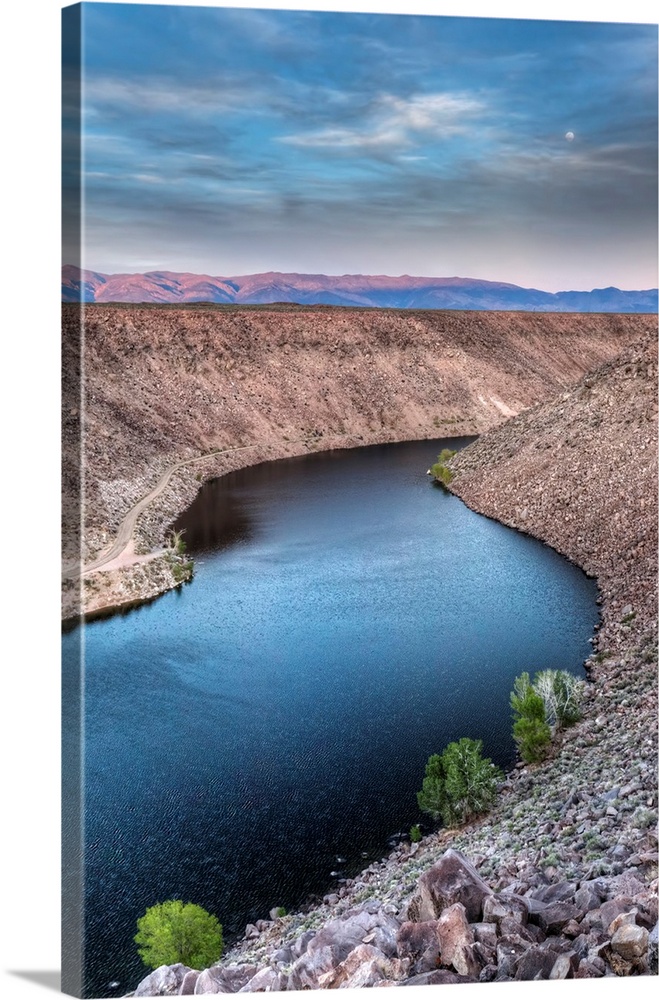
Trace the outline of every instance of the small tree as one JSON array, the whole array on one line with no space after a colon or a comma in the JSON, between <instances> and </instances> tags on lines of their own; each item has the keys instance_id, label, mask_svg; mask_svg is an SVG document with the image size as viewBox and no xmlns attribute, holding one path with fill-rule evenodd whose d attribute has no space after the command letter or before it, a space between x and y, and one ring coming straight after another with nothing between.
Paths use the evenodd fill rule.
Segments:
<instances>
[{"instance_id":1,"label":"small tree","mask_svg":"<svg viewBox=\"0 0 659 1000\"><path fill-rule=\"evenodd\" d=\"M440 817L446 827L467 822L471 818L487 811L495 801L498 781L502 778L502 773L489 758L482 758L482 741L463 738L456 742L450 743L440 755L434 755L429 758L422 789L417 796L419 807L432 815L436 819Z\"/></svg>"},{"instance_id":2,"label":"small tree","mask_svg":"<svg viewBox=\"0 0 659 1000\"><path fill-rule=\"evenodd\" d=\"M528 672L524 672L515 679L513 691L510 696L510 701L513 712L513 737L521 757L526 763L535 763L545 757L551 738L551 730L547 721L544 701L531 684Z\"/></svg>"},{"instance_id":3,"label":"small tree","mask_svg":"<svg viewBox=\"0 0 659 1000\"><path fill-rule=\"evenodd\" d=\"M440 818L446 806L445 781L445 773L441 755L435 754L430 756L426 765L425 774L421 791L416 794L419 807L422 811L428 813L436 820Z\"/></svg>"},{"instance_id":4,"label":"small tree","mask_svg":"<svg viewBox=\"0 0 659 1000\"><path fill-rule=\"evenodd\" d=\"M453 472L446 464L457 452L444 447L439 455L436 463L431 466L430 471L436 481L446 486L453 480Z\"/></svg>"},{"instance_id":5,"label":"small tree","mask_svg":"<svg viewBox=\"0 0 659 1000\"><path fill-rule=\"evenodd\" d=\"M162 965L172 965L180 962L192 968L203 969L218 961L221 956L223 947L222 927L216 917L197 905L190 903L183 904L182 900L169 900L149 908L137 922L138 932L134 939L138 947L138 952L145 965L155 969Z\"/></svg>"},{"instance_id":6,"label":"small tree","mask_svg":"<svg viewBox=\"0 0 659 1000\"><path fill-rule=\"evenodd\" d=\"M545 670L536 674L532 686L542 699L544 704L548 723L556 730L573 724L580 719L580 703L583 686L583 682L564 670Z\"/></svg>"}]
</instances>

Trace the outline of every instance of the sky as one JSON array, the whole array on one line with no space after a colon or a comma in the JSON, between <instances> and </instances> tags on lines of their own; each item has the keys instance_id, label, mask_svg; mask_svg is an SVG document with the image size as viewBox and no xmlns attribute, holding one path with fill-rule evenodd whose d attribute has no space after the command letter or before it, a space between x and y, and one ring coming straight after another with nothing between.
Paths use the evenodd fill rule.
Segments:
<instances>
[{"instance_id":1,"label":"sky","mask_svg":"<svg viewBox=\"0 0 659 1000\"><path fill-rule=\"evenodd\" d=\"M656 285L657 197L657 30L651 26L423 16L85 3L83 7L83 146L85 207L84 266L110 273L162 269L230 275L275 271L478 277L543 288L650 287Z\"/></svg>"}]
</instances>

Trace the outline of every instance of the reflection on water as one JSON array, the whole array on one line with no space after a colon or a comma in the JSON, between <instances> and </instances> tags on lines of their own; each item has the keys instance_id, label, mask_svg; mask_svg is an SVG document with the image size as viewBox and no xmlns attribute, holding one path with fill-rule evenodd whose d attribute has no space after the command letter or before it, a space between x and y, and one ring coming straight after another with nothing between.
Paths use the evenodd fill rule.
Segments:
<instances>
[{"instance_id":1,"label":"reflection on water","mask_svg":"<svg viewBox=\"0 0 659 1000\"><path fill-rule=\"evenodd\" d=\"M548 547L477 515L430 482L424 473L446 441L372 447L286 460L236 472L206 487L178 525L197 563L193 583L129 614L90 624L86 630L86 871L87 995L123 995L145 974L132 942L137 918L154 902L176 897L195 902L219 916L228 939L275 906L298 907L310 893L322 893L388 850L387 838L419 820L416 798L428 756L461 736L483 739L485 752L504 767L513 761L509 696L515 674L551 667L580 671L597 618L594 583ZM64 636L65 652L74 652L78 632Z\"/></svg>"}]
</instances>

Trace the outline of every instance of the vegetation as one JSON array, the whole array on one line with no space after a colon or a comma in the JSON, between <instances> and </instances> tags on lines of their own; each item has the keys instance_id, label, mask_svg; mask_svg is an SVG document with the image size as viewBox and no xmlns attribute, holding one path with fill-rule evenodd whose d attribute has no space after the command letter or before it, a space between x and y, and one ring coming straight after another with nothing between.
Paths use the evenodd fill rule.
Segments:
<instances>
[{"instance_id":1,"label":"vegetation","mask_svg":"<svg viewBox=\"0 0 659 1000\"><path fill-rule=\"evenodd\" d=\"M542 698L534 689L527 672L525 672L514 680L514 688L510 696L510 701L513 712L513 738L523 761L533 764L545 758L551 739L551 730L546 718L545 706Z\"/></svg>"},{"instance_id":2,"label":"vegetation","mask_svg":"<svg viewBox=\"0 0 659 1000\"><path fill-rule=\"evenodd\" d=\"M410 830L410 839L412 843L418 843L422 838L421 830L418 824L414 824Z\"/></svg>"},{"instance_id":3,"label":"vegetation","mask_svg":"<svg viewBox=\"0 0 659 1000\"><path fill-rule=\"evenodd\" d=\"M183 530L177 531L174 529L168 539L169 543L169 548L174 551L175 554L182 555L186 550L186 545L182 538Z\"/></svg>"},{"instance_id":4,"label":"vegetation","mask_svg":"<svg viewBox=\"0 0 659 1000\"><path fill-rule=\"evenodd\" d=\"M134 939L138 947L138 953L145 964L154 969L160 966L181 963L195 969L203 969L218 961L221 956L223 947L222 927L215 916L193 903L184 903L180 900L169 900L149 908L137 922L138 932Z\"/></svg>"},{"instance_id":5,"label":"vegetation","mask_svg":"<svg viewBox=\"0 0 659 1000\"><path fill-rule=\"evenodd\" d=\"M436 819L440 818L445 826L459 825L491 808L496 796L497 784L503 775L490 759L482 757L482 741L463 738L456 742L450 743L440 755L435 754L429 758L421 791L417 795L419 807Z\"/></svg>"},{"instance_id":6,"label":"vegetation","mask_svg":"<svg viewBox=\"0 0 659 1000\"><path fill-rule=\"evenodd\" d=\"M580 704L584 683L568 672L561 670L546 670L536 674L533 683L533 687L543 700L548 723L554 731L573 724L578 721L581 715L580 710Z\"/></svg>"},{"instance_id":7,"label":"vegetation","mask_svg":"<svg viewBox=\"0 0 659 1000\"><path fill-rule=\"evenodd\" d=\"M565 671L545 670L536 674L532 683L526 671L515 679L514 688L510 696L511 707L513 711L513 736L522 759L529 764L543 760L548 751L553 733L576 722L580 717L580 702L584 683Z\"/></svg>"},{"instance_id":8,"label":"vegetation","mask_svg":"<svg viewBox=\"0 0 659 1000\"><path fill-rule=\"evenodd\" d=\"M430 470L430 474L434 477L435 481L445 486L449 484L453 478L453 473L446 463L456 454L456 451L444 447L439 455L436 463L431 466Z\"/></svg>"}]
</instances>

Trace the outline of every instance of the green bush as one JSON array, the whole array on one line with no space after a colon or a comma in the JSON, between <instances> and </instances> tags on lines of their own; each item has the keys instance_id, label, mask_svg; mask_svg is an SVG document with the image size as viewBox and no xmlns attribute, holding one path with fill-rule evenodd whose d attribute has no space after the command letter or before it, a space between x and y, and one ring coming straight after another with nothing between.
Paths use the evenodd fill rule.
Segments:
<instances>
[{"instance_id":1,"label":"green bush","mask_svg":"<svg viewBox=\"0 0 659 1000\"><path fill-rule=\"evenodd\" d=\"M162 965L181 963L195 969L203 969L218 961L221 956L223 947L222 927L217 918L196 904L184 903L180 900L169 900L149 908L137 922L138 932L134 939L141 959L147 966L155 969Z\"/></svg>"},{"instance_id":2,"label":"green bush","mask_svg":"<svg viewBox=\"0 0 659 1000\"><path fill-rule=\"evenodd\" d=\"M414 824L410 830L410 839L412 843L418 843L422 838L421 830L418 824Z\"/></svg>"},{"instance_id":3,"label":"green bush","mask_svg":"<svg viewBox=\"0 0 659 1000\"><path fill-rule=\"evenodd\" d=\"M551 739L551 730L547 721L544 701L531 684L528 672L524 672L514 680L514 688L510 698L514 721L513 728L513 737L521 757L527 763L534 763L543 759L546 755Z\"/></svg>"},{"instance_id":4,"label":"green bush","mask_svg":"<svg viewBox=\"0 0 659 1000\"><path fill-rule=\"evenodd\" d=\"M440 755L435 754L429 758L421 791L417 795L419 807L436 819L441 818L445 826L459 825L491 808L496 796L497 782L502 778L502 773L489 758L482 758L482 741L463 738L456 742L450 743Z\"/></svg>"},{"instance_id":5,"label":"green bush","mask_svg":"<svg viewBox=\"0 0 659 1000\"><path fill-rule=\"evenodd\" d=\"M430 471L436 482L446 486L453 480L453 471L445 464L458 452L444 447L439 455L436 463L431 466Z\"/></svg>"}]
</instances>

